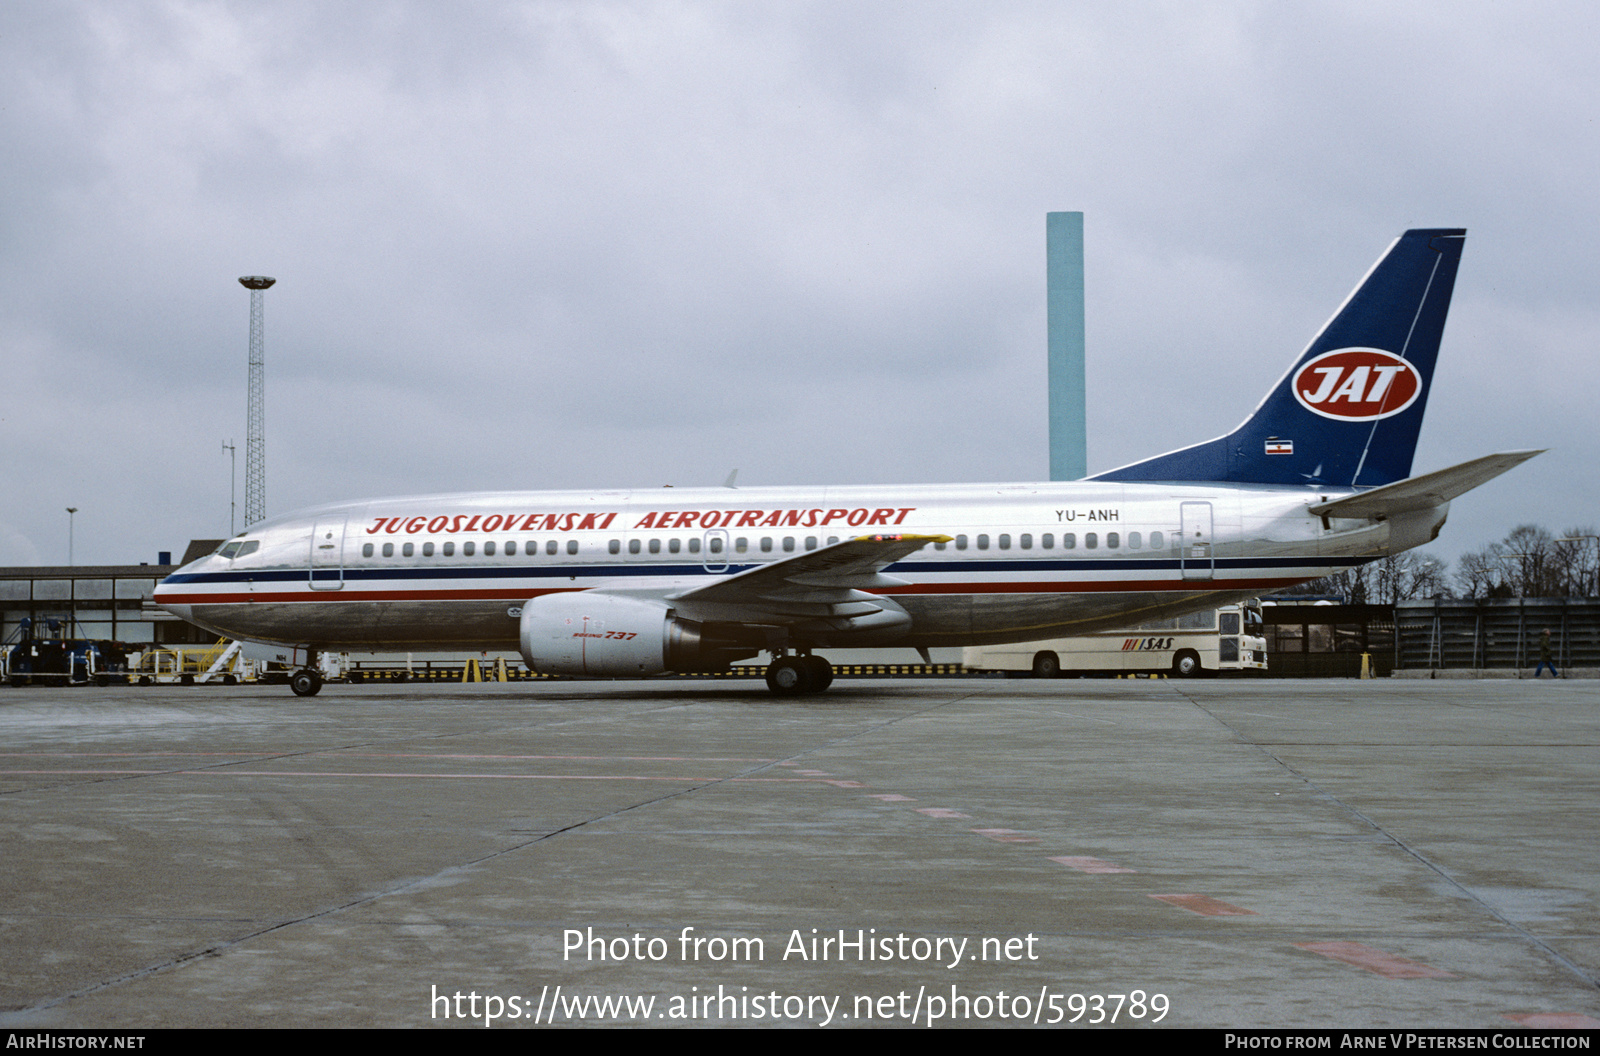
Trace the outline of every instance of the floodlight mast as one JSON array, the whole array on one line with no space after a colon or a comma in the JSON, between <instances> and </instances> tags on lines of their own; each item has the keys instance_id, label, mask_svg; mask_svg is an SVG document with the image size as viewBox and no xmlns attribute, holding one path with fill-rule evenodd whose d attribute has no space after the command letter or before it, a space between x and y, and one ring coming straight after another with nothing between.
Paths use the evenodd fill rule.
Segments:
<instances>
[{"instance_id":1,"label":"floodlight mast","mask_svg":"<svg viewBox=\"0 0 1600 1056\"><path fill-rule=\"evenodd\" d=\"M275 278L260 276L243 276L238 281L251 292L247 416L247 451L246 490L244 519L247 527L265 518L264 361L263 292L275 283Z\"/></svg>"}]
</instances>

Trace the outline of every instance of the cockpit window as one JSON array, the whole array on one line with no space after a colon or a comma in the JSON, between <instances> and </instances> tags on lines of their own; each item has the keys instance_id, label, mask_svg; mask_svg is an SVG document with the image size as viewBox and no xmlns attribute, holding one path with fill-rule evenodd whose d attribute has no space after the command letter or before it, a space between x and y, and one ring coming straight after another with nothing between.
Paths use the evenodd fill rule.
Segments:
<instances>
[{"instance_id":1,"label":"cockpit window","mask_svg":"<svg viewBox=\"0 0 1600 1056\"><path fill-rule=\"evenodd\" d=\"M219 555L229 560L248 555L259 549L260 541L256 540L243 541L235 540L227 543L218 551Z\"/></svg>"}]
</instances>

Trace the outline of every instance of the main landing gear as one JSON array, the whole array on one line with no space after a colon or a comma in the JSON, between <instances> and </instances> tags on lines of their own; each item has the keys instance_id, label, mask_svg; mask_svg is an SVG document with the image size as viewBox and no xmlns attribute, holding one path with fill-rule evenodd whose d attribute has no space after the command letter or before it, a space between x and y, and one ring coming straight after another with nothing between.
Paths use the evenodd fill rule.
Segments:
<instances>
[{"instance_id":1,"label":"main landing gear","mask_svg":"<svg viewBox=\"0 0 1600 1056\"><path fill-rule=\"evenodd\" d=\"M830 686L834 676L832 666L821 656L807 655L777 655L767 669L766 680L769 688L776 696L794 696L820 693Z\"/></svg>"}]
</instances>

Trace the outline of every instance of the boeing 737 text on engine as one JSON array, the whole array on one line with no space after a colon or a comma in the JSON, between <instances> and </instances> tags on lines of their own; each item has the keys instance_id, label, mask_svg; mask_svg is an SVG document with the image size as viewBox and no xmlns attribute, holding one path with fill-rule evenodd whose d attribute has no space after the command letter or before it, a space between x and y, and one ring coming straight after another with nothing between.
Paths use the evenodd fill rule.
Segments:
<instances>
[{"instance_id":1,"label":"boeing 737 text on engine","mask_svg":"<svg viewBox=\"0 0 1600 1056\"><path fill-rule=\"evenodd\" d=\"M821 649L983 645L1077 635L1215 607L1404 551L1435 539L1453 499L1539 452L1507 451L1413 478L1411 467L1464 240L1462 229L1425 229L1399 237L1246 420L1225 436L1073 482L934 486L483 493L369 500L324 506L264 521L161 582L155 598L166 610L224 635L283 647L305 662L290 681L302 696L319 690L318 650L519 649L531 670L576 676L631 677L714 669L766 652L768 686L780 695L821 691L834 677Z\"/></svg>"}]
</instances>

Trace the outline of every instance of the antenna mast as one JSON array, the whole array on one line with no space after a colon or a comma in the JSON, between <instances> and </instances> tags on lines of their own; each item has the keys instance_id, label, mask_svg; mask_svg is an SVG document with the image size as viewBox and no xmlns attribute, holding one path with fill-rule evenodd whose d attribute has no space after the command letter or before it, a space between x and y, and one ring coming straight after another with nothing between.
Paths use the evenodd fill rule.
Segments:
<instances>
[{"instance_id":1,"label":"antenna mast","mask_svg":"<svg viewBox=\"0 0 1600 1056\"><path fill-rule=\"evenodd\" d=\"M237 280L251 292L249 351L246 490L244 518L247 527L265 518L264 361L263 310L263 292L275 283L275 278L260 276L245 276Z\"/></svg>"}]
</instances>

